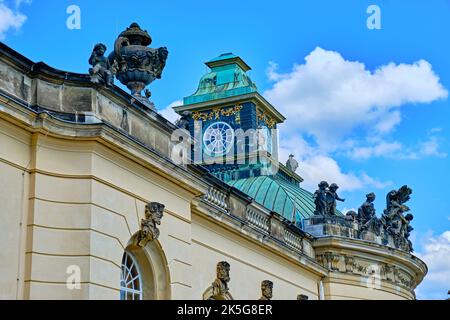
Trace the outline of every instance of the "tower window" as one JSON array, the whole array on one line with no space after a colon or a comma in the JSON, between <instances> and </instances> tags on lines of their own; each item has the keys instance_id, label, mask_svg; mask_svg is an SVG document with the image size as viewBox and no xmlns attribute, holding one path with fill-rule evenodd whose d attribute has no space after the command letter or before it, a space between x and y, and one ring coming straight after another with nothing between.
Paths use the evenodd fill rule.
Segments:
<instances>
[{"instance_id":1,"label":"tower window","mask_svg":"<svg viewBox=\"0 0 450 320\"><path fill-rule=\"evenodd\" d=\"M121 300L142 300L142 286L141 277L136 263L133 257L129 253L125 252L123 256L121 269L120 288L120 296Z\"/></svg>"}]
</instances>

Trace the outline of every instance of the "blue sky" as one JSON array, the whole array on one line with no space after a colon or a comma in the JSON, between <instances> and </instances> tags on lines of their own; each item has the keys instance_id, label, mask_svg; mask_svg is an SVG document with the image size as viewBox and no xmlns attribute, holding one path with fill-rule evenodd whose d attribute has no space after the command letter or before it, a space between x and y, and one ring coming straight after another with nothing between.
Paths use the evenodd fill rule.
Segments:
<instances>
[{"instance_id":1,"label":"blue sky","mask_svg":"<svg viewBox=\"0 0 450 320\"><path fill-rule=\"evenodd\" d=\"M55 68L86 74L89 67L87 61L95 42L106 43L109 52L117 35L134 20L152 35L153 47L168 46L169 57L162 79L151 84L152 99L164 115L174 117L166 107L195 91L199 78L207 71L204 62L224 52L232 52L242 57L252 68L250 75L257 84L260 92L289 118L281 128L281 161L292 151L300 162L299 174L305 178L304 187L312 191L317 182L324 179L341 184L340 196L347 199L340 209L356 209L371 190L377 194L376 206L379 215L385 205L385 193L406 183L414 189L409 205L415 217L413 239L417 253L429 264L430 274L417 292L419 298L443 299L450 287L450 209L447 184L450 179L450 105L448 94L450 87L450 0L371 0L259 1L134 1L127 6L125 1L104 0L92 1L79 0L67 1L34 0L28 1L0 0L0 37L2 41L32 60L45 62ZM381 8L381 30L369 30L366 25L367 7L373 3ZM69 30L66 26L68 5L78 5L81 10L81 30Z\"/></svg>"}]
</instances>

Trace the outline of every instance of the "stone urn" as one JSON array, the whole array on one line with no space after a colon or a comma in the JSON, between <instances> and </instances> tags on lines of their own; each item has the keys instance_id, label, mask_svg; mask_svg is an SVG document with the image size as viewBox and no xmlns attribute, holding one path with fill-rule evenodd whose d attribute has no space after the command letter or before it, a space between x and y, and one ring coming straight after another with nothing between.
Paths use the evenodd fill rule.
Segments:
<instances>
[{"instance_id":1,"label":"stone urn","mask_svg":"<svg viewBox=\"0 0 450 320\"><path fill-rule=\"evenodd\" d=\"M152 39L148 32L141 29L137 23L132 23L128 28L119 35L114 44L114 50L109 56L109 60L116 77L121 83L125 85L131 90L131 94L137 99L146 104L151 104L148 99L151 93L145 89L145 96L141 95L144 88L156 79L160 79L163 70L165 66L168 55L168 51L166 47L156 49L147 47L151 44Z\"/></svg>"}]
</instances>

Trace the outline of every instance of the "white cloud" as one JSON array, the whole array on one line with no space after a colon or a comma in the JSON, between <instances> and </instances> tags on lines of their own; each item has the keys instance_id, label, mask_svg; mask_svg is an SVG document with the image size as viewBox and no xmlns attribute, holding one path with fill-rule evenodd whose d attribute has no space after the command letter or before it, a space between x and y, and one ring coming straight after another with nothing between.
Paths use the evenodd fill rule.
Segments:
<instances>
[{"instance_id":1,"label":"white cloud","mask_svg":"<svg viewBox=\"0 0 450 320\"><path fill-rule=\"evenodd\" d=\"M366 159L377 156L384 156L388 157L395 154L402 149L402 144L398 142L390 142L392 143L382 141L378 144L373 146L357 147L351 150L349 154L351 158L358 159Z\"/></svg>"},{"instance_id":2,"label":"white cloud","mask_svg":"<svg viewBox=\"0 0 450 320\"><path fill-rule=\"evenodd\" d=\"M418 287L416 292L419 299L443 299L447 298L447 292L450 288L450 229L437 236L429 235L425 237L422 251L415 254L426 263L428 267L428 273L423 281Z\"/></svg>"},{"instance_id":3,"label":"white cloud","mask_svg":"<svg viewBox=\"0 0 450 320\"><path fill-rule=\"evenodd\" d=\"M14 3L15 1L15 6L17 10L22 4L31 4L32 0L15 0Z\"/></svg>"},{"instance_id":4,"label":"white cloud","mask_svg":"<svg viewBox=\"0 0 450 320\"><path fill-rule=\"evenodd\" d=\"M413 147L407 147L402 142L386 138L402 120L401 110L409 103L427 103L447 97L448 93L427 61L421 60L411 64L399 64L389 63L370 72L362 62L345 60L338 52L325 50L318 47L307 56L303 64L295 64L289 73L278 73L276 63L270 62L267 71L267 76L273 83L273 87L264 92L264 96L286 116L287 120L280 128L280 160L285 160L290 153L294 153L300 163L299 172L305 179L304 186L316 189L318 181L325 180L336 182L344 190L354 190L371 187L384 188L392 183L388 181L382 182L364 172L345 172L331 156L338 154L354 159L366 159L374 157L387 157L399 159L414 159L426 156L446 156L439 148L438 140L431 136L424 142L419 142Z\"/></svg>"},{"instance_id":5,"label":"white cloud","mask_svg":"<svg viewBox=\"0 0 450 320\"><path fill-rule=\"evenodd\" d=\"M11 29L16 29L16 30L20 29L25 22L27 18L26 16L18 11L17 10L21 3L22 2L16 2L16 8L12 9L2 0L0 0L0 40L5 39L7 32Z\"/></svg>"},{"instance_id":6,"label":"white cloud","mask_svg":"<svg viewBox=\"0 0 450 320\"><path fill-rule=\"evenodd\" d=\"M159 113L168 120L174 123L179 117L179 116L173 109L173 107L182 105L184 103L180 100L178 100L173 102L166 107L160 110Z\"/></svg>"},{"instance_id":7,"label":"white cloud","mask_svg":"<svg viewBox=\"0 0 450 320\"><path fill-rule=\"evenodd\" d=\"M388 113L375 124L375 128L378 133L384 134L389 132L398 125L401 121L401 115L400 111L396 110L393 111Z\"/></svg>"},{"instance_id":8,"label":"white cloud","mask_svg":"<svg viewBox=\"0 0 450 320\"><path fill-rule=\"evenodd\" d=\"M389 142L383 141L379 141L369 146L359 147L354 147L347 151L347 154L350 158L360 160L368 159L374 157L383 157L401 160L415 160L430 156L442 158L447 157L447 153L440 151L440 146L438 136L432 136L424 141L419 141L416 145L408 147L397 141Z\"/></svg>"},{"instance_id":9,"label":"white cloud","mask_svg":"<svg viewBox=\"0 0 450 320\"><path fill-rule=\"evenodd\" d=\"M339 191L352 191L368 187L383 188L392 184L390 181L386 182L382 182L376 179L371 177L364 172L354 173L356 172L344 172L336 161L326 153L322 152L319 148L312 146L299 135L283 138L283 134L280 139L279 154L279 160L288 159L289 154L293 153L299 163L299 168L297 172L304 180L302 186L310 190L315 190L320 181L325 180L331 183L337 183L340 187Z\"/></svg>"},{"instance_id":10,"label":"white cloud","mask_svg":"<svg viewBox=\"0 0 450 320\"><path fill-rule=\"evenodd\" d=\"M273 87L264 93L265 97L280 109L283 114L289 119L296 119L296 121L287 121L283 128L288 132L301 132L313 135L321 148L332 151L338 147L344 136L348 135L356 128L363 127L371 131L375 130L382 134L393 130L401 121L400 109L407 103L428 103L448 96L448 91L439 83L439 78L434 72L431 65L423 59L412 64L397 64L391 63L381 66L371 73L364 64L356 61L345 60L338 52L325 50L318 47L307 56L304 64L295 64L289 73L277 73L276 64L270 63L267 73L269 78L274 81Z\"/></svg>"},{"instance_id":11,"label":"white cloud","mask_svg":"<svg viewBox=\"0 0 450 320\"><path fill-rule=\"evenodd\" d=\"M348 190L350 191L360 189L363 185L362 180L353 173L343 173L336 161L329 157L325 156L317 156L305 159L301 164L299 174L305 179L304 186L311 189L315 189L320 181L325 180L336 183L340 186L340 190Z\"/></svg>"},{"instance_id":12,"label":"white cloud","mask_svg":"<svg viewBox=\"0 0 450 320\"><path fill-rule=\"evenodd\" d=\"M436 137L431 137L430 139L426 141L421 143L419 151L421 155L430 156L445 157L448 155L444 152L439 151L439 145L438 141Z\"/></svg>"},{"instance_id":13,"label":"white cloud","mask_svg":"<svg viewBox=\"0 0 450 320\"><path fill-rule=\"evenodd\" d=\"M337 162L329 156L317 156L308 158L301 162L299 173L305 180L303 186L312 190L317 188L318 183L324 179L330 183L336 183L340 186L340 191L352 191L370 187L383 188L392 184L391 182L382 182L369 176L364 172L360 173L348 172L343 172Z\"/></svg>"}]
</instances>

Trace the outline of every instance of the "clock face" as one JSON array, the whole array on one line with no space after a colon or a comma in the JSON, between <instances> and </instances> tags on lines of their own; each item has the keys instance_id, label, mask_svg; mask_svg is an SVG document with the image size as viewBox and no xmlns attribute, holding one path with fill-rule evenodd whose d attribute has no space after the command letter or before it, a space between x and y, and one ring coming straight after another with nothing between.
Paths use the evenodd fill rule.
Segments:
<instances>
[{"instance_id":1,"label":"clock face","mask_svg":"<svg viewBox=\"0 0 450 320\"><path fill-rule=\"evenodd\" d=\"M221 156L228 153L233 146L234 138L234 134L233 130L230 125L224 122L216 122L207 127L204 133L203 138L204 151L211 156Z\"/></svg>"}]
</instances>

